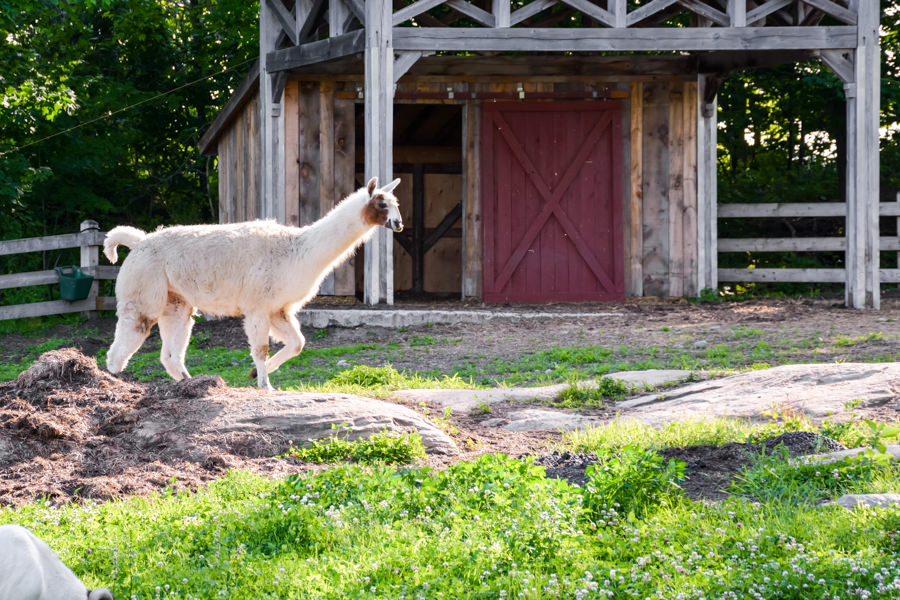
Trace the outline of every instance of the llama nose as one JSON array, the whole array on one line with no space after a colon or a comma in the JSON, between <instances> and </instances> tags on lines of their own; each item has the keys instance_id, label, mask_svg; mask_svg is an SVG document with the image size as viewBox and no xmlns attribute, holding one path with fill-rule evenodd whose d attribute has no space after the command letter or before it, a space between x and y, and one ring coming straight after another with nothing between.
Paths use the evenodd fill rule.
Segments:
<instances>
[{"instance_id":1,"label":"llama nose","mask_svg":"<svg viewBox=\"0 0 900 600\"><path fill-rule=\"evenodd\" d=\"M403 232L403 224L401 219L390 219L385 225L389 227L395 232Z\"/></svg>"}]
</instances>

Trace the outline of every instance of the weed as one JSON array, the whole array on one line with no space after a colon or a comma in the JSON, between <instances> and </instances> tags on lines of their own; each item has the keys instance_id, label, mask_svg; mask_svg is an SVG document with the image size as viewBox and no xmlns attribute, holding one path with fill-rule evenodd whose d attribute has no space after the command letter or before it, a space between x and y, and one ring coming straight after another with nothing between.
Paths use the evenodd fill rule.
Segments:
<instances>
[{"instance_id":1,"label":"weed","mask_svg":"<svg viewBox=\"0 0 900 600\"><path fill-rule=\"evenodd\" d=\"M314 463L328 463L350 461L365 464L410 464L425 457L425 449L420 435L416 433L397 434L384 430L367 438L352 441L340 438L338 433L334 433L324 440L313 440L309 447L291 448L286 455ZM344 425L339 427L332 426L347 435L352 431L352 427Z\"/></svg>"},{"instance_id":2,"label":"weed","mask_svg":"<svg viewBox=\"0 0 900 600\"><path fill-rule=\"evenodd\" d=\"M316 329L314 334L314 338L315 340L319 340L324 339L328 337L329 333L327 329L323 328L324 329Z\"/></svg>"},{"instance_id":3,"label":"weed","mask_svg":"<svg viewBox=\"0 0 900 600\"><path fill-rule=\"evenodd\" d=\"M399 329L397 330L399 333L403 333L409 330L409 326L407 325L403 325L397 328Z\"/></svg>"},{"instance_id":4,"label":"weed","mask_svg":"<svg viewBox=\"0 0 900 600\"><path fill-rule=\"evenodd\" d=\"M433 337L429 336L412 336L409 341L409 346L426 346L433 345L437 342Z\"/></svg>"},{"instance_id":5,"label":"weed","mask_svg":"<svg viewBox=\"0 0 900 600\"><path fill-rule=\"evenodd\" d=\"M653 450L627 445L613 455L597 464L589 466L586 471L587 481L584 494L585 507L593 517L599 518L610 509L621 515L628 515L631 520L642 517L651 510L664 503L667 497L680 490L679 483L684 480L685 463L675 460L666 461Z\"/></svg>"},{"instance_id":6,"label":"weed","mask_svg":"<svg viewBox=\"0 0 900 600\"><path fill-rule=\"evenodd\" d=\"M473 413L482 415L486 414L490 414L492 411L489 401L483 400L473 409Z\"/></svg>"},{"instance_id":7,"label":"weed","mask_svg":"<svg viewBox=\"0 0 900 600\"><path fill-rule=\"evenodd\" d=\"M581 408L585 407L596 408L603 406L605 400L612 399L622 399L636 391L637 387L625 382L607 377L603 377L597 381L596 385L582 384L574 380L570 380L569 385L552 401L552 405L568 408Z\"/></svg>"}]
</instances>

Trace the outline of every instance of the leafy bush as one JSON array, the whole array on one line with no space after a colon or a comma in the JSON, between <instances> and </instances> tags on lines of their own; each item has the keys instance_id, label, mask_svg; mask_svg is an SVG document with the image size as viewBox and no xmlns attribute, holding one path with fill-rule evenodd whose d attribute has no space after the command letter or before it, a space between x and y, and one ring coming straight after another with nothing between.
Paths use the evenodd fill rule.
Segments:
<instances>
[{"instance_id":1,"label":"leafy bush","mask_svg":"<svg viewBox=\"0 0 900 600\"><path fill-rule=\"evenodd\" d=\"M631 446L627 446L603 462L590 466L586 471L588 479L584 489L584 504L592 515L598 516L612 507L618 513L640 518L654 508L665 502L666 498L679 491L679 483L684 480L685 462L670 460L664 463L664 459L653 450Z\"/></svg>"},{"instance_id":2,"label":"leafy bush","mask_svg":"<svg viewBox=\"0 0 900 600\"><path fill-rule=\"evenodd\" d=\"M397 434L386 430L366 438L352 441L340 438L336 433L323 440L313 440L311 446L299 448L291 448L287 454L305 461L315 463L328 463L349 461L364 464L410 464L425 457L425 448L418 433ZM350 426L344 427L349 432Z\"/></svg>"}]
</instances>

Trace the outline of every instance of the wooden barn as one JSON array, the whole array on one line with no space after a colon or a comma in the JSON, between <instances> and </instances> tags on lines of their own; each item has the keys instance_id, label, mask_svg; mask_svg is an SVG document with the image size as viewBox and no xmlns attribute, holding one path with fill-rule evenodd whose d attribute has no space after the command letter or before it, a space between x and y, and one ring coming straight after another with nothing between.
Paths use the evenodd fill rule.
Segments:
<instances>
[{"instance_id":1,"label":"wooden barn","mask_svg":"<svg viewBox=\"0 0 900 600\"><path fill-rule=\"evenodd\" d=\"M309 224L374 174L384 182L402 177L398 192L407 229L401 234L380 230L356 257L326 281L320 294L362 295L367 303L393 303L395 292L423 292L509 303L620 300L627 296L695 296L717 286L720 276L752 280L845 281L848 306L879 307L879 278L900 276L879 272L878 132L879 94L878 2L869 0L261 0L259 61L200 141L203 153L218 155L220 220L227 222L264 217L295 225ZM719 83L731 70L805 60L819 57L846 83L847 115L846 236L829 243L845 251L845 268L809 272L753 273L717 269L716 96ZM795 209L775 202L757 205L749 216L775 216Z\"/></svg>"}]
</instances>

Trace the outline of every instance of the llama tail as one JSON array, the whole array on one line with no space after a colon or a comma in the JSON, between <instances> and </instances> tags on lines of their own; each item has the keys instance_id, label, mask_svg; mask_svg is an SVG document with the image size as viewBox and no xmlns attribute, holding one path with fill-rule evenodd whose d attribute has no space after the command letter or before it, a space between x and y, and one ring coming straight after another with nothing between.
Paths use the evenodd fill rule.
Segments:
<instances>
[{"instance_id":1,"label":"llama tail","mask_svg":"<svg viewBox=\"0 0 900 600\"><path fill-rule=\"evenodd\" d=\"M107 233L104 243L104 253L111 263L115 264L118 258L117 253L117 246L122 245L132 248L146 238L147 234L143 231L133 227L127 226L117 226Z\"/></svg>"}]
</instances>

